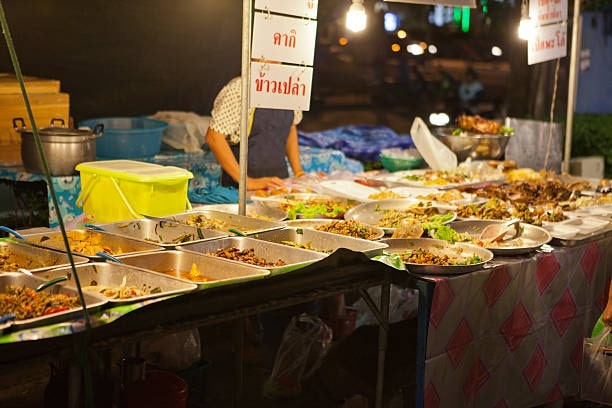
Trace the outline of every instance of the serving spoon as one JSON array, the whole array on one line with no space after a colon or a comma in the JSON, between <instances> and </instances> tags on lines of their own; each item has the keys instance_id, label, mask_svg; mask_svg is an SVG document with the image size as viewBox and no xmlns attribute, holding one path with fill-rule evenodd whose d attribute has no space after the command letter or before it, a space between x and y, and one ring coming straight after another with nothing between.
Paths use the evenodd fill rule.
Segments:
<instances>
[{"instance_id":1,"label":"serving spoon","mask_svg":"<svg viewBox=\"0 0 612 408\"><path fill-rule=\"evenodd\" d=\"M487 225L480 233L479 238L482 241L491 243L492 242L496 242L502 240L507 240L517 238L521 234L520 223L520 218L514 218L508 221L500 223L496 223ZM508 237L505 236L511 231L514 230L514 233Z\"/></svg>"}]
</instances>

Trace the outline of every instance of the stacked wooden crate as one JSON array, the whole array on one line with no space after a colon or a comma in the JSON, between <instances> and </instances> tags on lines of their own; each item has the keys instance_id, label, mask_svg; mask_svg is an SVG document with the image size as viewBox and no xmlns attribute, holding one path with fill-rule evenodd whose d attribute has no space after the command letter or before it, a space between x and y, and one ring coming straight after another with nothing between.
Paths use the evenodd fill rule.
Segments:
<instances>
[{"instance_id":1,"label":"stacked wooden crate","mask_svg":"<svg viewBox=\"0 0 612 408\"><path fill-rule=\"evenodd\" d=\"M17 166L21 164L21 136L13 127L13 118L23 118L27 128L32 129L21 88L14 74L0 73L0 166ZM48 127L53 119L62 119L67 126L69 123L69 94L60 92L61 85L59 80L38 78L30 76L24 76L24 82L27 95L37 127L42 128Z\"/></svg>"}]
</instances>

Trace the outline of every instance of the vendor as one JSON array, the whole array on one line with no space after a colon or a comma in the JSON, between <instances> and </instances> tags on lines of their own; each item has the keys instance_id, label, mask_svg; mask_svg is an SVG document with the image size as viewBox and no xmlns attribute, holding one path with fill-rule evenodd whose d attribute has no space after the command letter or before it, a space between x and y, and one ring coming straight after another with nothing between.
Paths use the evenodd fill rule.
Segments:
<instances>
[{"instance_id":1,"label":"vendor","mask_svg":"<svg viewBox=\"0 0 612 408\"><path fill-rule=\"evenodd\" d=\"M302 112L298 110L287 110L258 108L249 112L248 147L248 160L246 190L272 189L286 186L283 179L289 177L286 158L291 166L294 176L298 177L304 174L300 161L297 130L297 125L302 119ZM241 77L236 77L223 87L216 97L211 115L212 117L206 135L206 141L222 169L220 185L237 187L240 177L239 163L241 111Z\"/></svg>"}]
</instances>

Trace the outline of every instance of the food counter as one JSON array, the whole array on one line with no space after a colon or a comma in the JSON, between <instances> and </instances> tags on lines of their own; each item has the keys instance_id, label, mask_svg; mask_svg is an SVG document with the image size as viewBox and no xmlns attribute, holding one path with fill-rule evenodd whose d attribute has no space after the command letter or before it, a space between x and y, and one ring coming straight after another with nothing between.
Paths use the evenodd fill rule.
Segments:
<instances>
[{"instance_id":1,"label":"food counter","mask_svg":"<svg viewBox=\"0 0 612 408\"><path fill-rule=\"evenodd\" d=\"M104 348L162 333L235 318L338 293L356 290L365 295L365 288L381 285L388 289L391 283L419 289L417 349L417 406L533 406L578 396L582 341L589 333L606 302L612 266L612 233L609 204L574 209L578 214L565 221L551 220L562 216L555 209L539 213L531 209L520 217L538 215L543 225L537 231L549 229L553 233L535 247L526 245L529 232L535 228L524 228L525 236L506 247L490 247L495 256L482 265L434 270L417 268L405 261L408 271L390 267L348 247L309 265L251 281L194 291L147 304L132 304L129 310L112 308L94 316L94 328L87 337L83 334L83 321L8 334L0 339L0 362L9 365L23 358L44 356L73 346L78 339L85 338L96 348ZM347 203L361 199L370 203L358 204L344 212L345 221L369 220L378 223L373 217L380 206L368 204L391 193L414 199L419 203L429 200L439 201L451 197L444 207L444 222L452 222L462 209L488 205L489 201L477 195L501 189L499 180L462 179L463 187L479 186L476 193L447 194L453 189L425 189L424 170L410 174L398 173L393 176L382 173L355 176L372 182L369 186L346 180L317 181L320 187L342 192L336 200ZM294 205L294 215L306 215L305 208L296 203L299 193L261 197L262 205ZM384 355L389 290L383 290L382 309L375 313L380 319L380 353ZM577 200L572 189L555 181L554 196L567 201ZM434 179L438 187L443 182L458 188L462 185L445 175ZM489 215L504 218L507 208L498 205ZM505 187L518 203L517 193L509 182ZM380 189L371 187L374 181L395 187ZM387 225L376 225L389 233L401 230ZM422 210L438 205L420 205L408 200ZM380 394L383 379L379 375L377 390ZM320 223L333 224L334 220L321 218ZM304 193L307 202L317 193ZM591 191L585 191L585 203L595 204L587 199ZM407 345L412 346L414 339L406 339ZM385 362L379 359L379 373Z\"/></svg>"}]
</instances>

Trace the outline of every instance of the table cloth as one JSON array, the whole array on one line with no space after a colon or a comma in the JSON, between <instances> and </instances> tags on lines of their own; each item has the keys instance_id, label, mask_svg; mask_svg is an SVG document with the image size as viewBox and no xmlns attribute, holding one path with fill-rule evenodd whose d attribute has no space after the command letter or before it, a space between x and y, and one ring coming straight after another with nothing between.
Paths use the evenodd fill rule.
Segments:
<instances>
[{"instance_id":1,"label":"table cloth","mask_svg":"<svg viewBox=\"0 0 612 408\"><path fill-rule=\"evenodd\" d=\"M448 407L529 407L575 397L579 392L583 338L588 337L606 303L612 268L612 237L608 234L599 239L569 247L556 247L526 255L494 258L495 267L457 276L430 276L425 278L434 286L427 310L421 310L428 322L424 368L422 375L422 387L417 405L429 408Z\"/></svg>"}]
</instances>

